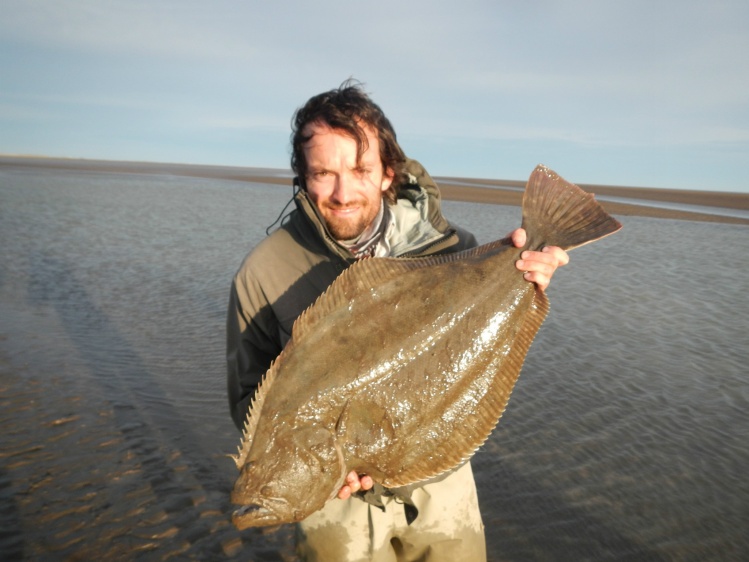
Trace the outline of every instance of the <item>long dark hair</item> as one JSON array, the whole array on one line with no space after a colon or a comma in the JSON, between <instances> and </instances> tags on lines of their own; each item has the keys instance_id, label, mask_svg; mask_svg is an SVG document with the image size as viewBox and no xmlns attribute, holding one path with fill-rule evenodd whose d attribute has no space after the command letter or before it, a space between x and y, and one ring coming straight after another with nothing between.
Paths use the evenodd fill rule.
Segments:
<instances>
[{"instance_id":1,"label":"long dark hair","mask_svg":"<svg viewBox=\"0 0 749 562\"><path fill-rule=\"evenodd\" d=\"M392 172L394 179L385 195L392 202L396 200L398 187L406 180L404 166L406 158L396 139L396 134L391 124L379 106L370 99L358 81L350 79L341 84L339 88L311 97L307 103L296 111L292 120L292 131L291 142L292 146L291 167L304 187L308 169L303 149L304 144L311 139L302 133L307 125L316 122L325 124L334 129L342 131L357 142L357 162L369 146L363 126L369 126L377 133L380 147L380 157L385 173Z\"/></svg>"}]
</instances>

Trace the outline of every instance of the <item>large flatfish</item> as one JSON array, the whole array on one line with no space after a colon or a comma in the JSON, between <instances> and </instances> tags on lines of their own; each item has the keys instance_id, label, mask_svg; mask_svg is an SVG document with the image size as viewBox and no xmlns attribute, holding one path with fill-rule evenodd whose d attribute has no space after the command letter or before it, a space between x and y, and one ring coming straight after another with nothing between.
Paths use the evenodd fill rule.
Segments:
<instances>
[{"instance_id":1,"label":"large flatfish","mask_svg":"<svg viewBox=\"0 0 749 562\"><path fill-rule=\"evenodd\" d=\"M518 250L506 238L457 254L411 259L388 258L360 260L344 272L295 323L291 339L266 374L251 404L236 462L240 472L232 493L232 501L242 506L233 513L233 522L239 529L300 521L335 497L349 470L368 475L387 488L397 488L432 479L465 463L490 434L505 409L528 350L549 309L546 293L524 279L514 264L524 249L538 250L549 244L571 249L618 231L622 226L599 206L592 196L540 165L531 175L524 194L522 223L527 232L527 247Z\"/></svg>"}]
</instances>

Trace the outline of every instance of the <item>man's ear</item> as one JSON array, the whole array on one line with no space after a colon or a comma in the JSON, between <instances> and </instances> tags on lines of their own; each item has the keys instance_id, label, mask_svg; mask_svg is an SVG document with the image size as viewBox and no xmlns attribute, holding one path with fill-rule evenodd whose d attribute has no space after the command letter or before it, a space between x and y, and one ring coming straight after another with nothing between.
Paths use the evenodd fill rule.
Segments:
<instances>
[{"instance_id":1,"label":"man's ear","mask_svg":"<svg viewBox=\"0 0 749 562\"><path fill-rule=\"evenodd\" d=\"M296 192L297 188L299 190L306 191L306 184L300 176L295 176L293 179L293 188L294 186Z\"/></svg>"},{"instance_id":2,"label":"man's ear","mask_svg":"<svg viewBox=\"0 0 749 562\"><path fill-rule=\"evenodd\" d=\"M381 190L383 192L387 191L390 187L394 179L395 175L392 169L388 167L384 169Z\"/></svg>"}]
</instances>

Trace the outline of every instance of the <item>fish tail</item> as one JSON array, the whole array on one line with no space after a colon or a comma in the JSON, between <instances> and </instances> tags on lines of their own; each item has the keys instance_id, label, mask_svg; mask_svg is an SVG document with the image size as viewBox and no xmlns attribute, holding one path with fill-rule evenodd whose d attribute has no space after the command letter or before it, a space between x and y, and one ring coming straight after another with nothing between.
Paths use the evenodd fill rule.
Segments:
<instances>
[{"instance_id":1,"label":"fish tail","mask_svg":"<svg viewBox=\"0 0 749 562\"><path fill-rule=\"evenodd\" d=\"M607 213L595 199L593 195L584 191L577 186L567 181L541 164L535 168L528 181L523 200L523 227L528 235L528 248L539 249L545 246L558 246L566 250L572 249L607 236L619 230L622 225Z\"/></svg>"}]
</instances>

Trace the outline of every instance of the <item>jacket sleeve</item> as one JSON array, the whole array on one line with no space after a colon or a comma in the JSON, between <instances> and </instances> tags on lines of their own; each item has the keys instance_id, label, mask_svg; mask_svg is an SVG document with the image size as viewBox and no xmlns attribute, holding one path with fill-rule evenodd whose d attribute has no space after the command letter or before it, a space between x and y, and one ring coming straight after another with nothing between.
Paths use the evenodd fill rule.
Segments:
<instances>
[{"instance_id":1,"label":"jacket sleeve","mask_svg":"<svg viewBox=\"0 0 749 562\"><path fill-rule=\"evenodd\" d=\"M248 278L238 274L232 284L228 309L226 331L227 385L230 413L235 424L241 431L247 417L250 403L264 375L283 347L274 335L278 333L278 323L269 304L265 299L263 294L252 278Z\"/></svg>"}]
</instances>

